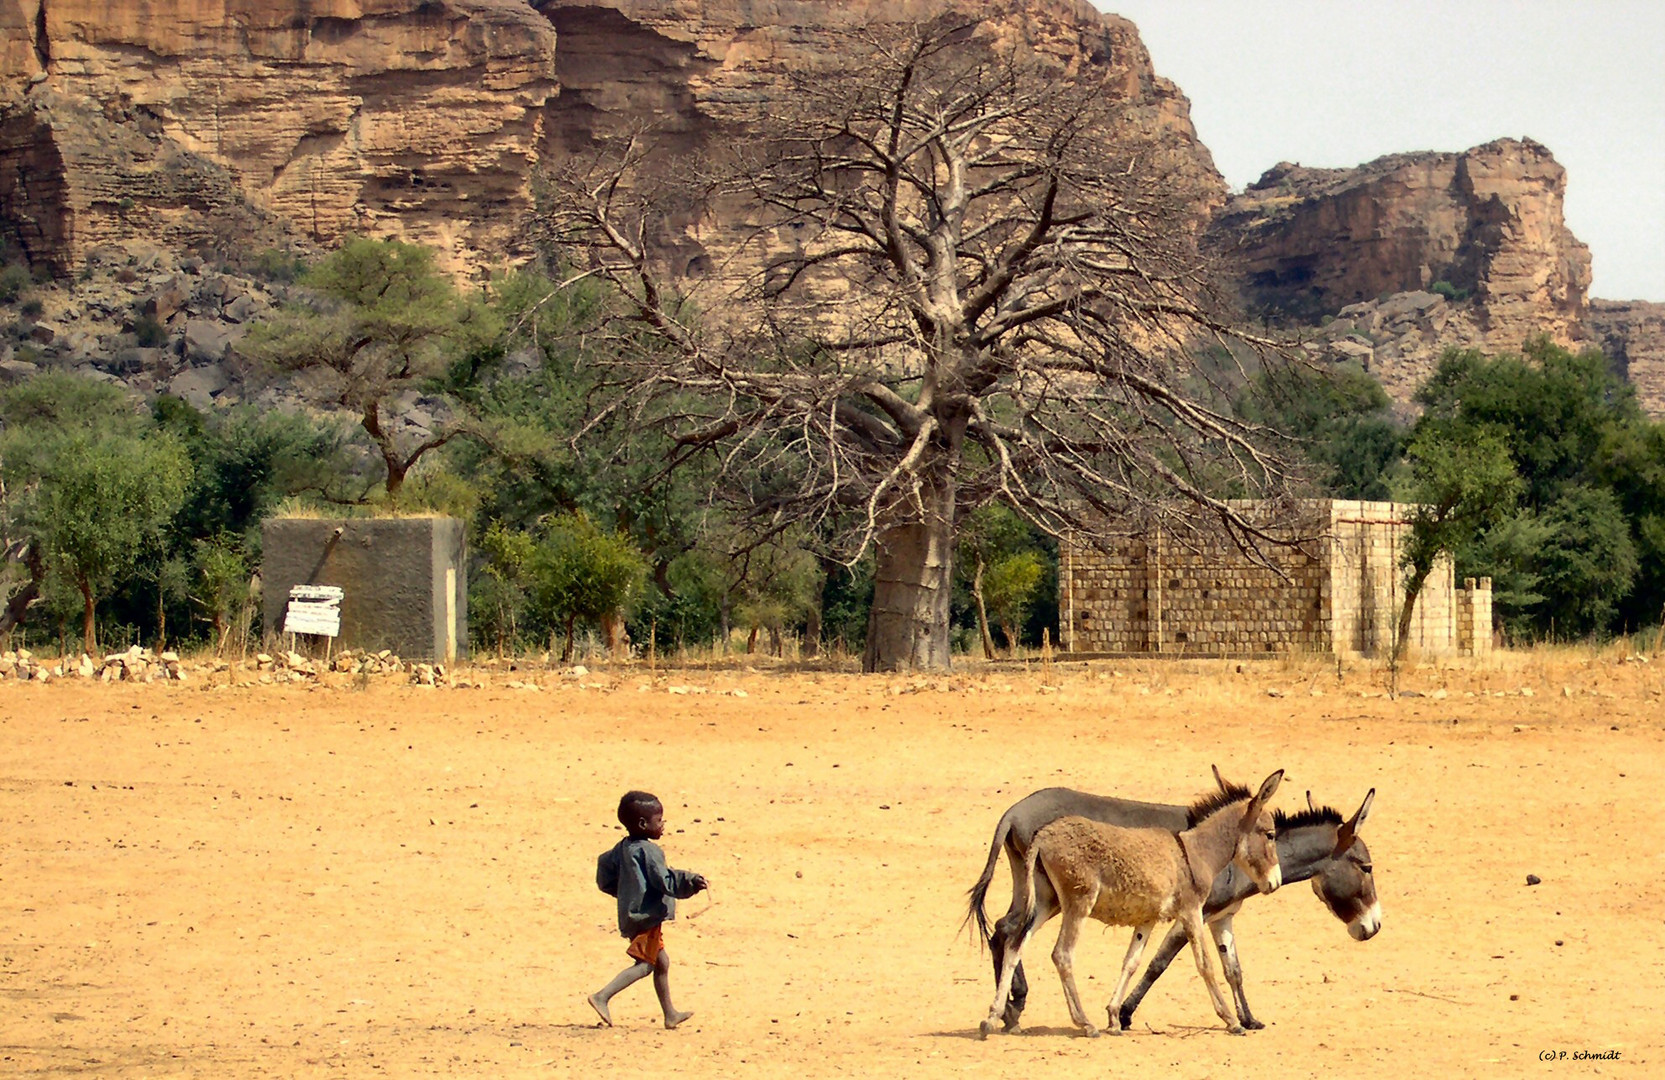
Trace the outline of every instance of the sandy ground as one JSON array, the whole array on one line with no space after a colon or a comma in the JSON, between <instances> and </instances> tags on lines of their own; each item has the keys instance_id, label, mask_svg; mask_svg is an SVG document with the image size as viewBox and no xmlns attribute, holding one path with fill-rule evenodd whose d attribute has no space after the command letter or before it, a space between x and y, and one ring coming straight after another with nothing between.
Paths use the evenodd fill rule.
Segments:
<instances>
[{"instance_id":1,"label":"sandy ground","mask_svg":"<svg viewBox=\"0 0 1665 1080\"><path fill-rule=\"evenodd\" d=\"M0 1076L670 1075L758 1077L1032 1075L1062 1063L1074 1074L1327 1078L1383 1065L1408 1076L1665 1073L1665 818L1665 662L1624 664L1616 654L1581 659L1504 658L1481 670L1420 670L1409 680L1424 696L1387 700L1367 670L1213 662L980 669L939 680L780 672L598 672L581 680L544 675L548 690L435 690L383 682L365 687L0 686ZM1034 989L1023 1035L975 1038L993 992L985 956L958 927L998 815L1016 797L1049 784L1180 801L1206 788L1211 762L1245 781L1287 768L1277 805L1294 810L1306 789L1350 813L1372 785L1379 791L1367 828L1386 924L1374 941L1355 944L1302 883L1251 901L1236 923L1251 1004L1269 1028L1239 1039L1224 1033L1183 956L1121 1039L1076 1036L1049 963L1050 927L1031 958ZM663 1031L646 981L614 1000L615 1029L600 1028L582 999L626 964L610 901L593 886L594 857L616 841L615 803L633 785L666 801L670 864L707 873L715 886L666 929L677 1003L697 1014L681 1031ZM1090 1009L1103 1009L1127 936L1121 929L1086 933L1077 968ZM1618 1052L1618 1059L1576 1060L1579 1051Z\"/></svg>"}]
</instances>

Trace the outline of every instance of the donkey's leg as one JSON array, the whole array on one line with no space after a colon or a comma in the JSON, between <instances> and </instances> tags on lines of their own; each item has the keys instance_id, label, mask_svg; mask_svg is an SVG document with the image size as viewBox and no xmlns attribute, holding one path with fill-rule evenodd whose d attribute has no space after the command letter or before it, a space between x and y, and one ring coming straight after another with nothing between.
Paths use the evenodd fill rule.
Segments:
<instances>
[{"instance_id":1,"label":"donkey's leg","mask_svg":"<svg viewBox=\"0 0 1665 1080\"><path fill-rule=\"evenodd\" d=\"M1222 993L1217 972L1213 960L1213 950L1209 942L1200 909L1190 909L1180 916L1198 968L1206 986L1216 1013L1226 1023L1228 1032L1239 1035L1246 1033Z\"/></svg>"},{"instance_id":2,"label":"donkey's leg","mask_svg":"<svg viewBox=\"0 0 1665 1080\"><path fill-rule=\"evenodd\" d=\"M1097 1037L1099 1032L1091 1023L1083 1009L1073 975L1073 956L1082 925L1095 905L1097 889L1090 895L1073 897L1063 903L1062 928L1051 956L1060 977L1071 1018L1084 1032L1087 1037Z\"/></svg>"},{"instance_id":3,"label":"donkey's leg","mask_svg":"<svg viewBox=\"0 0 1665 1080\"><path fill-rule=\"evenodd\" d=\"M1015 967L1011 992L1003 1014L1003 1023L1006 1031L1015 1030L1019 1025L1021 1014L1026 1005L1029 988L1021 958ZM1050 880L1044 873L1039 873L1034 883L1038 913L1056 911L1061 907ZM1021 912L1014 909L1000 927L1006 931L1002 946L1014 938L1020 929ZM1014 872L1015 889L1027 891L1026 876L1020 860ZM1021 897L1025 893L1017 892L1015 897ZM997 964L996 974L998 980L999 968ZM1014 905L1019 904L1021 900L1014 900ZM1052 916L1046 915L1041 921Z\"/></svg>"},{"instance_id":4,"label":"donkey's leg","mask_svg":"<svg viewBox=\"0 0 1665 1080\"><path fill-rule=\"evenodd\" d=\"M1253 1030L1263 1029L1265 1025L1253 1017L1247 1002L1243 986L1243 975L1235 944L1231 915L1226 915L1209 924L1209 926L1221 957L1227 981L1231 988L1239 1019L1245 1028Z\"/></svg>"},{"instance_id":5,"label":"donkey's leg","mask_svg":"<svg viewBox=\"0 0 1665 1080\"><path fill-rule=\"evenodd\" d=\"M988 1016L980 1025L980 1035L985 1038L994 1031L996 1022L1004 1008L1010 989L1014 972L1026 944L1033 937L1035 925L1020 930L1015 939L1008 941L997 983L996 991Z\"/></svg>"},{"instance_id":6,"label":"donkey's leg","mask_svg":"<svg viewBox=\"0 0 1665 1080\"><path fill-rule=\"evenodd\" d=\"M1122 1003L1119 1010L1119 1020L1123 1028L1130 1027L1133 1015L1143 998L1168 967L1176 955L1185 947L1186 939L1183 927L1176 922L1165 937L1144 972L1137 985Z\"/></svg>"},{"instance_id":7,"label":"donkey's leg","mask_svg":"<svg viewBox=\"0 0 1665 1080\"><path fill-rule=\"evenodd\" d=\"M1125 1027L1120 1018L1123 997L1156 924L1152 922L1134 928L1134 933L1125 957L1118 981L1107 1009L1108 1017L1108 1030L1113 1034L1120 1034Z\"/></svg>"},{"instance_id":8,"label":"donkey's leg","mask_svg":"<svg viewBox=\"0 0 1665 1080\"><path fill-rule=\"evenodd\" d=\"M1022 903L1028 889L1025 859L1009 841L1004 848L1012 878L1012 894L1007 912L996 922L990 943L996 981L1000 978L1005 949L1021 934ZM1009 1031L1017 1027L1020 1015L1026 1003L1028 986L1021 960L1015 969L1010 997L1004 1009L1003 1018L1005 1029ZM1043 874L1037 884L1045 884L1046 880Z\"/></svg>"},{"instance_id":9,"label":"donkey's leg","mask_svg":"<svg viewBox=\"0 0 1665 1080\"><path fill-rule=\"evenodd\" d=\"M999 1017L1010 993L1013 979L1020 962L1023 950L1039 928L1057 914L1055 895L1049 893L1046 899L1038 897L1036 907L1029 925L1018 927L1018 932L1007 939L1003 962L989 1016L980 1024L980 1034L985 1037L993 1032L995 1023ZM1003 1025L1004 1030L1011 1031L1015 1024Z\"/></svg>"}]
</instances>

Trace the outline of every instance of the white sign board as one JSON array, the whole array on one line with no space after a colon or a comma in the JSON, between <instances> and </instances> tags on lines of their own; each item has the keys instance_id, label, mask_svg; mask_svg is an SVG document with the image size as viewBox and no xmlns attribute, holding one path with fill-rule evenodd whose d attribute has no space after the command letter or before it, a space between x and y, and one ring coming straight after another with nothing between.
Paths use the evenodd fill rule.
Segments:
<instances>
[{"instance_id":1,"label":"white sign board","mask_svg":"<svg viewBox=\"0 0 1665 1080\"><path fill-rule=\"evenodd\" d=\"M291 588L283 629L284 633L321 635L334 638L340 634L341 603L344 597L344 588L332 586L297 585Z\"/></svg>"}]
</instances>

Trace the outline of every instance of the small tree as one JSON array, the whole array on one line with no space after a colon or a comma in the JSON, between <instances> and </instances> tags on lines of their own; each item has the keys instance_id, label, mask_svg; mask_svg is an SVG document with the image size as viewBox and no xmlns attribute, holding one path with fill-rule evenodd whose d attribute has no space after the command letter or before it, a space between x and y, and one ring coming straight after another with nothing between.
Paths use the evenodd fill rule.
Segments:
<instances>
[{"instance_id":1,"label":"small tree","mask_svg":"<svg viewBox=\"0 0 1665 1080\"><path fill-rule=\"evenodd\" d=\"M235 535L222 532L210 538L196 541L193 562L198 584L198 594L194 599L206 613L212 629L216 652L223 655L233 626L241 624L243 612L250 600L250 576L240 543Z\"/></svg>"},{"instance_id":2,"label":"small tree","mask_svg":"<svg viewBox=\"0 0 1665 1080\"><path fill-rule=\"evenodd\" d=\"M15 535L36 562L33 583L37 593L54 581L70 588L80 600L84 649L97 650L95 612L98 599L133 577L146 560L159 559L165 530L182 504L192 469L180 441L156 428L121 390L72 376L52 374L34 378L0 392L0 467L4 473L7 533Z\"/></svg>"},{"instance_id":3,"label":"small tree","mask_svg":"<svg viewBox=\"0 0 1665 1080\"><path fill-rule=\"evenodd\" d=\"M482 617L476 623L494 637L499 658L504 655L505 647L518 641L520 615L527 602L528 579L537 549L532 535L504 527L501 522L492 522L480 537L479 547L488 559L482 568L483 575L477 595Z\"/></svg>"},{"instance_id":4,"label":"small tree","mask_svg":"<svg viewBox=\"0 0 1665 1080\"><path fill-rule=\"evenodd\" d=\"M1404 655L1416 602L1438 557L1474 540L1483 531L1501 521L1515 505L1523 488L1502 435L1486 427L1455 426L1427 418L1406 452L1412 474L1407 497L1416 504L1401 562L1405 572L1405 591L1393 641L1393 660L1396 664Z\"/></svg>"},{"instance_id":5,"label":"small tree","mask_svg":"<svg viewBox=\"0 0 1665 1080\"><path fill-rule=\"evenodd\" d=\"M625 607L639 592L645 580L647 565L641 553L627 538L602 531L583 515L567 514L550 521L530 563L533 602L551 624L552 650L555 627L565 627L562 662L570 662L573 656L575 627L579 620L597 622Z\"/></svg>"},{"instance_id":6,"label":"small tree","mask_svg":"<svg viewBox=\"0 0 1665 1080\"><path fill-rule=\"evenodd\" d=\"M83 603L83 642L87 653L97 652L95 610L98 597L132 577L142 558L159 548L165 528L183 502L190 463L176 441L165 436L133 437L120 435L96 436L75 432L53 437L40 453L32 504L27 512L29 527L52 565L72 583Z\"/></svg>"},{"instance_id":7,"label":"small tree","mask_svg":"<svg viewBox=\"0 0 1665 1080\"><path fill-rule=\"evenodd\" d=\"M1008 651L1015 653L1023 627L1039 586L1046 572L1043 560L1037 552L1029 550L1003 557L991 564L984 578L983 587L988 603L1007 643Z\"/></svg>"}]
</instances>

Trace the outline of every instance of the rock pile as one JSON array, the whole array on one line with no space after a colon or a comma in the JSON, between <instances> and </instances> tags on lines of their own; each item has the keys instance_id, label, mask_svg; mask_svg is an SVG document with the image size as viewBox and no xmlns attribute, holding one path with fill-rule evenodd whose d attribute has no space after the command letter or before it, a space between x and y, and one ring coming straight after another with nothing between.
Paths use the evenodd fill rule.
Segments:
<instances>
[{"instance_id":1,"label":"rock pile","mask_svg":"<svg viewBox=\"0 0 1665 1080\"><path fill-rule=\"evenodd\" d=\"M77 660L66 657L50 662L38 659L27 649L12 650L0 655L0 680L48 682L60 678L97 678L103 682L124 681L188 681L189 671L176 652L168 651L158 654L137 645L124 652L108 654L100 662L84 652Z\"/></svg>"}]
</instances>

